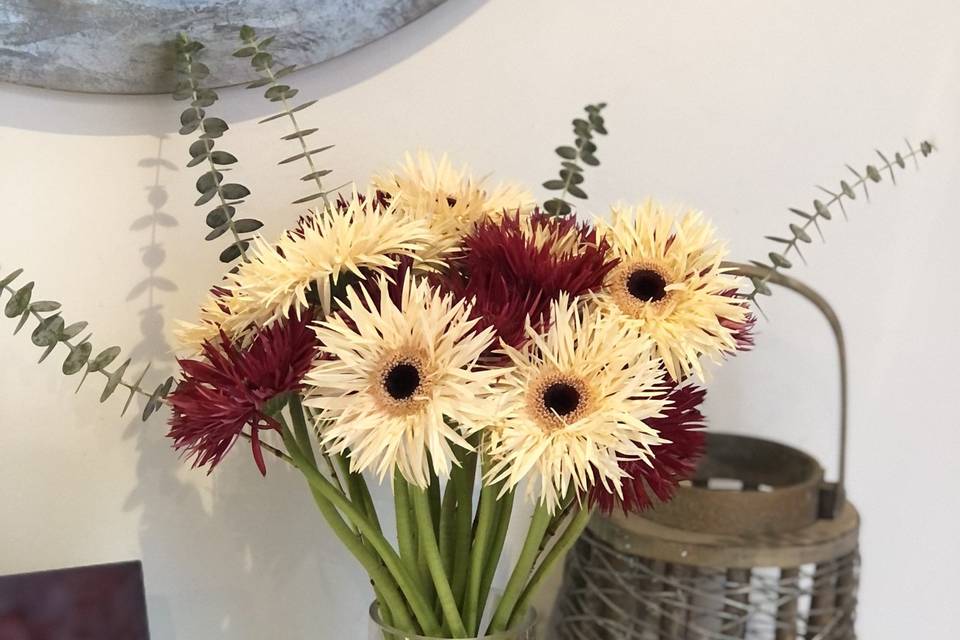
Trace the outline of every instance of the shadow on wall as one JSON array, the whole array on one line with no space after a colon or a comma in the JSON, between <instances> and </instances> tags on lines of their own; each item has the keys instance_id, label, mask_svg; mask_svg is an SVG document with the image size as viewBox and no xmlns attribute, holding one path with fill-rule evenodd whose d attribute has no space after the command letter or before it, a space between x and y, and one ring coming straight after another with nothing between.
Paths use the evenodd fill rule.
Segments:
<instances>
[{"instance_id":1,"label":"shadow on wall","mask_svg":"<svg viewBox=\"0 0 960 640\"><path fill-rule=\"evenodd\" d=\"M0 83L0 126L53 133L84 135L155 135L170 131L175 120L170 119L172 99L167 95L128 96L62 92ZM452 29L484 4L486 0L458 0L445 2L418 19L382 38L331 60L298 71L290 82L302 89L302 95L315 99L321 99L375 76L415 54ZM262 117L276 110L274 104L262 99L261 90L251 91L236 87L218 90L225 99L215 106L216 115L233 122ZM209 66L214 66L217 60L205 60ZM247 99L239 99L240 93L249 95ZM251 69L251 80L256 76Z\"/></svg>"},{"instance_id":2,"label":"shadow on wall","mask_svg":"<svg viewBox=\"0 0 960 640\"><path fill-rule=\"evenodd\" d=\"M172 640L192 640L199 637L250 640L274 637L279 625L294 638L298 626L318 628L323 614L318 609L318 593L330 592L338 584L343 598L362 592L363 584L345 585L342 576L324 576L322 559L336 556L338 547L305 500L299 477L268 459L268 478L261 478L243 441L206 483L203 470L194 470L170 448L163 411L144 424L138 416L129 421L123 438L134 440L138 454L137 484L125 501L124 510L141 512L139 534L152 636ZM129 355L136 361L153 362L151 379L160 380L174 373L172 349L166 338L163 298L178 291L176 284L163 276L165 257L162 232L177 226L177 219L163 210L168 198L163 179L178 168L163 156L164 136L157 136L157 155L138 162L148 176L146 214L138 213L130 228L136 239L143 242L142 253L146 276L131 288L127 300L143 300L140 322L142 338ZM335 606L337 596L325 596L329 606Z\"/></svg>"}]
</instances>

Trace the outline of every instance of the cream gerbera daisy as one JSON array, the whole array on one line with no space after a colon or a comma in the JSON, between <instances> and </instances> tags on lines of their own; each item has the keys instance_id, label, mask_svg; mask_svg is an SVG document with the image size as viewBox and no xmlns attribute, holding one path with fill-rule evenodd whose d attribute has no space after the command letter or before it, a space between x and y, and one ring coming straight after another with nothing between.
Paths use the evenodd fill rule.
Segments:
<instances>
[{"instance_id":1,"label":"cream gerbera daisy","mask_svg":"<svg viewBox=\"0 0 960 640\"><path fill-rule=\"evenodd\" d=\"M478 222L485 219L499 220L503 213L528 213L534 206L534 196L516 186L504 183L488 189L483 179L477 180L470 175L468 167L454 168L445 154L438 161L425 152L419 152L415 158L408 153L398 171L374 177L373 184L377 189L389 194L400 210L413 217L426 220L439 240L431 250L432 257L441 257L456 247L462 237L471 231Z\"/></svg>"},{"instance_id":2,"label":"cream gerbera daisy","mask_svg":"<svg viewBox=\"0 0 960 640\"><path fill-rule=\"evenodd\" d=\"M222 329L231 339L240 339L254 326L267 326L291 313L297 314L318 302L324 314L328 313L332 302L332 289L345 274L363 277L396 266L398 256L418 256L437 241L425 221L399 214L395 205L381 206L371 194L364 197L355 193L348 204L315 216L295 232L285 232L277 243L269 243L258 237L248 254L251 261L241 263L236 272L227 276L223 284L212 292L207 302L202 306L199 323L181 323L176 335L183 349L197 353L205 340L215 339Z\"/></svg>"},{"instance_id":3,"label":"cream gerbera daisy","mask_svg":"<svg viewBox=\"0 0 960 640\"><path fill-rule=\"evenodd\" d=\"M496 427L488 449L494 463L487 475L490 482L504 481L504 491L516 486L528 475L527 493L553 512L565 497L579 497L597 483L620 496L623 473L619 461L652 459L651 446L665 442L643 420L660 416L666 402L662 399L662 370L643 341L635 338L623 325L609 322L593 310L579 311L565 294L552 306L552 327L542 336L527 324L531 342L523 351L504 346L514 368L497 382L495 390L501 400Z\"/></svg>"},{"instance_id":4,"label":"cream gerbera daisy","mask_svg":"<svg viewBox=\"0 0 960 640\"><path fill-rule=\"evenodd\" d=\"M322 411L317 420L326 449L335 453L349 452L352 471L374 470L381 480L398 469L406 480L422 488L429 484L431 467L442 478L448 477L455 458L452 446L473 449L462 433L477 431L489 422L491 385L498 372L477 369L477 359L493 340L492 329L474 332L475 320L469 320L470 306L430 288L426 281L415 282L409 274L403 279L399 307L391 298L386 278L381 278L376 302L365 290L362 297L352 288L342 312L320 323L317 331L323 353L305 379L309 389L306 404Z\"/></svg>"},{"instance_id":5,"label":"cream gerbera daisy","mask_svg":"<svg viewBox=\"0 0 960 640\"><path fill-rule=\"evenodd\" d=\"M621 263L607 275L603 289L593 297L602 312L621 322L634 332L651 338L669 374L674 380L681 381L692 373L703 379L701 356L714 361L737 348L737 331L747 323L749 313L745 302L734 295L741 285L741 280L720 266L727 253L725 246L714 239L714 229L699 212L689 211L679 218L656 203L649 200L637 208L613 208L611 222L597 221L598 236L610 243L612 253Z\"/></svg>"}]
</instances>

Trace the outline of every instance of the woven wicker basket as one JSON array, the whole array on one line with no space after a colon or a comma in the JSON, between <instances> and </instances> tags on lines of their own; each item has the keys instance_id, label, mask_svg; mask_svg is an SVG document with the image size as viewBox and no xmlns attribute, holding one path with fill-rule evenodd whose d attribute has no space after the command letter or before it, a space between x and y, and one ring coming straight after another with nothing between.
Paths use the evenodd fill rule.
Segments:
<instances>
[{"instance_id":1,"label":"woven wicker basket","mask_svg":"<svg viewBox=\"0 0 960 640\"><path fill-rule=\"evenodd\" d=\"M836 337L840 363L841 403L838 481L825 483L823 468L813 457L789 446L757 438L719 433L708 434L707 451L690 483L681 486L674 500L640 516L596 517L569 555L549 638L563 640L853 640L859 569L859 515L845 498L844 481L846 446L846 363L843 336L837 317L823 298L804 284L781 274L746 265L735 265L742 274L769 278L769 282L790 288L813 302L829 320Z\"/></svg>"}]
</instances>

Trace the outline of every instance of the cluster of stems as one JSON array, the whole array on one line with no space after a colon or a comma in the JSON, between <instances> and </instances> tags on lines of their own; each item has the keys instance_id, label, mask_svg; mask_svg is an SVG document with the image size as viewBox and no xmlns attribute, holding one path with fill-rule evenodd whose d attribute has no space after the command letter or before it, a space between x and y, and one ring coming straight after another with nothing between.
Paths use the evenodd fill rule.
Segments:
<instances>
[{"instance_id":1,"label":"cluster of stems","mask_svg":"<svg viewBox=\"0 0 960 640\"><path fill-rule=\"evenodd\" d=\"M523 622L533 597L546 576L575 541L589 520L590 510L572 499L552 515L545 505L539 505L531 516L522 549L486 627L482 628L496 570L499 565L513 510L514 491L502 491L502 485L483 483L490 462L483 457L478 435L474 440L475 451L462 451L448 481L442 486L435 474L428 488L409 484L398 472L392 480L397 534L395 546L386 537L363 474L351 472L346 457L325 453L316 441L315 418L296 393L289 395L285 407L272 415L282 436L285 452L276 452L304 475L317 507L331 529L369 575L383 623L400 631L440 638L465 638L509 630Z\"/></svg>"}]
</instances>

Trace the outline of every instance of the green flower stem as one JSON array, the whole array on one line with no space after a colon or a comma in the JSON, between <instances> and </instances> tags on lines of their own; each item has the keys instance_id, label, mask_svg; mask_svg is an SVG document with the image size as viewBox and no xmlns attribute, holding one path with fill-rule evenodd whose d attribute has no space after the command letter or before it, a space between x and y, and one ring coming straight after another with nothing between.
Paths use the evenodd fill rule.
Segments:
<instances>
[{"instance_id":1,"label":"green flower stem","mask_svg":"<svg viewBox=\"0 0 960 640\"><path fill-rule=\"evenodd\" d=\"M410 486L409 491L418 527L418 533L425 551L427 564L433 579L447 626L452 633L454 637L465 637L466 633L447 576L444 572L443 565L436 539L433 533L434 529L430 509L429 499L425 490L415 486Z\"/></svg>"},{"instance_id":2,"label":"green flower stem","mask_svg":"<svg viewBox=\"0 0 960 640\"><path fill-rule=\"evenodd\" d=\"M455 539L455 518L457 495L452 474L444 490L439 517L439 526L437 532L437 536L442 563L446 575L452 576L454 567ZM457 472L456 468L453 473Z\"/></svg>"},{"instance_id":3,"label":"green flower stem","mask_svg":"<svg viewBox=\"0 0 960 640\"><path fill-rule=\"evenodd\" d=\"M456 470L452 478L457 496L457 506L455 520L453 573L452 578L452 589L460 610L463 611L470 560L471 545L473 533L473 495L478 457L476 451L466 452L461 468Z\"/></svg>"},{"instance_id":4,"label":"green flower stem","mask_svg":"<svg viewBox=\"0 0 960 640\"><path fill-rule=\"evenodd\" d=\"M512 515L515 491L511 491L496 499L496 509L494 520L496 527L488 554L484 562L483 575L480 588L480 597L478 601L477 610L478 626L483 615L489 596L490 590L499 564Z\"/></svg>"},{"instance_id":5,"label":"green flower stem","mask_svg":"<svg viewBox=\"0 0 960 640\"><path fill-rule=\"evenodd\" d=\"M406 484L398 470L394 478L393 487L397 535L401 559L406 565L409 572L414 575L419 575L417 542L417 538L412 515L412 509Z\"/></svg>"},{"instance_id":6,"label":"green flower stem","mask_svg":"<svg viewBox=\"0 0 960 640\"><path fill-rule=\"evenodd\" d=\"M346 496L336 490L332 483L310 465L298 450L287 451L312 488L328 501L356 526L359 532L369 543L383 562L405 597L424 633L428 635L436 635L439 630L439 624L419 587L418 581L412 577L403 565L398 554L371 522Z\"/></svg>"},{"instance_id":7,"label":"green flower stem","mask_svg":"<svg viewBox=\"0 0 960 640\"><path fill-rule=\"evenodd\" d=\"M552 517L545 503L539 503L534 512L519 558L509 579L503 595L495 611L490 627L491 632L500 632L506 630L514 612L517 602L532 571L538 554L541 542Z\"/></svg>"},{"instance_id":8,"label":"green flower stem","mask_svg":"<svg viewBox=\"0 0 960 640\"><path fill-rule=\"evenodd\" d=\"M479 631L480 605L479 601L482 581L486 562L490 552L492 538L498 523L495 519L497 508L497 502L496 497L499 487L493 486L482 486L480 493L477 518L474 537L470 552L466 600L463 608L467 631L472 635L476 635Z\"/></svg>"},{"instance_id":9,"label":"green flower stem","mask_svg":"<svg viewBox=\"0 0 960 640\"><path fill-rule=\"evenodd\" d=\"M561 558L563 558L579 537L589 522L593 511L588 508L580 508L556 542L547 553L533 574L517 602L509 622L510 625L518 623L529 607L533 597L537 592L541 584Z\"/></svg>"},{"instance_id":10,"label":"green flower stem","mask_svg":"<svg viewBox=\"0 0 960 640\"><path fill-rule=\"evenodd\" d=\"M416 626L408 611L407 607L395 581L379 558L372 552L346 523L328 498L311 482L311 493L318 509L336 536L356 558L367 572L373 585L379 605L383 607L385 616L404 629L416 630L420 628ZM310 466L295 437L281 418L282 437L289 454L300 469L310 468L318 477L322 478L314 465Z\"/></svg>"},{"instance_id":11,"label":"green flower stem","mask_svg":"<svg viewBox=\"0 0 960 640\"><path fill-rule=\"evenodd\" d=\"M288 404L288 408L293 426L293 434L300 451L311 465L316 468L316 458L311 438L306 424L306 420L301 399L298 394L294 393L289 395Z\"/></svg>"},{"instance_id":12,"label":"green flower stem","mask_svg":"<svg viewBox=\"0 0 960 640\"><path fill-rule=\"evenodd\" d=\"M431 482L428 489L428 493L431 509L431 513L435 529L435 535L439 536L439 529L442 511L441 504L441 494L439 478L435 473L431 471Z\"/></svg>"}]
</instances>

